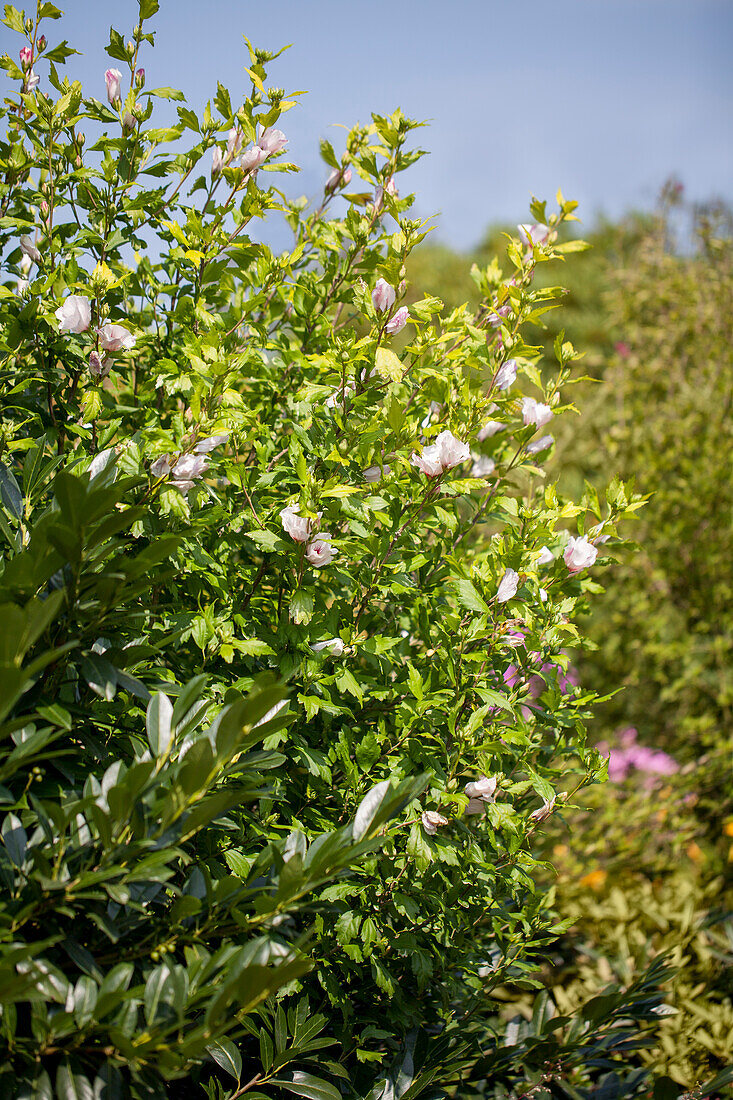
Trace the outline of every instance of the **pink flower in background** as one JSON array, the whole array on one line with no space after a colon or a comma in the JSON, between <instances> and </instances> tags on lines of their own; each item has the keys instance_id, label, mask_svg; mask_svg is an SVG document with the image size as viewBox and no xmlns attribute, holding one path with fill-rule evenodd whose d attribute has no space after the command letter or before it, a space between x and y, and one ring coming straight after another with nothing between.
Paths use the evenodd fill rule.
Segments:
<instances>
[{"instance_id":1,"label":"pink flower in background","mask_svg":"<svg viewBox=\"0 0 733 1100\"><path fill-rule=\"evenodd\" d=\"M107 323L98 330L101 345L105 351L114 352L124 349L130 349L134 347L136 342L134 336L126 329L122 326L117 324Z\"/></svg>"},{"instance_id":2,"label":"pink flower in background","mask_svg":"<svg viewBox=\"0 0 733 1100\"><path fill-rule=\"evenodd\" d=\"M501 422L493 420L486 420L477 434L477 441L482 442L488 438L492 437L507 426ZM498 407L495 403L492 403L487 410L490 413L496 411Z\"/></svg>"},{"instance_id":3,"label":"pink flower in background","mask_svg":"<svg viewBox=\"0 0 733 1100\"><path fill-rule=\"evenodd\" d=\"M549 448L554 442L554 438L551 434L547 434L528 444L526 448L528 454L535 455Z\"/></svg>"},{"instance_id":4,"label":"pink flower in background","mask_svg":"<svg viewBox=\"0 0 733 1100\"><path fill-rule=\"evenodd\" d=\"M477 478L488 478L495 472L495 462L490 456L477 455L473 455L473 465L471 469L471 476Z\"/></svg>"},{"instance_id":5,"label":"pink flower in background","mask_svg":"<svg viewBox=\"0 0 733 1100\"><path fill-rule=\"evenodd\" d=\"M628 727L620 732L620 746L610 749L607 743L602 742L598 744L598 750L604 754L608 754L608 769L609 779L614 782L623 782L634 769L651 777L647 784L653 786L655 776L666 776L676 773L679 769L679 765L675 759L666 753L637 743L638 731L633 727Z\"/></svg>"},{"instance_id":6,"label":"pink flower in background","mask_svg":"<svg viewBox=\"0 0 733 1100\"><path fill-rule=\"evenodd\" d=\"M399 308L385 326L385 330L388 334L393 335L398 333L404 328L409 315L408 307L404 306Z\"/></svg>"},{"instance_id":7,"label":"pink flower in background","mask_svg":"<svg viewBox=\"0 0 733 1100\"><path fill-rule=\"evenodd\" d=\"M364 479L369 483L374 483L380 481L383 476L388 476L391 472L391 468L388 464L382 467L375 465L365 469L363 472Z\"/></svg>"},{"instance_id":8,"label":"pink flower in background","mask_svg":"<svg viewBox=\"0 0 733 1100\"><path fill-rule=\"evenodd\" d=\"M623 341L618 341L614 346L617 353L623 360L629 357L631 353L631 348L627 343Z\"/></svg>"},{"instance_id":9,"label":"pink flower in background","mask_svg":"<svg viewBox=\"0 0 733 1100\"><path fill-rule=\"evenodd\" d=\"M567 548L564 553L564 560L570 573L577 573L593 565L597 557L598 552L596 547L589 541L587 536L577 537L570 537Z\"/></svg>"},{"instance_id":10,"label":"pink flower in background","mask_svg":"<svg viewBox=\"0 0 733 1100\"><path fill-rule=\"evenodd\" d=\"M554 560L554 556L547 546L542 546L537 558L536 564L540 566L552 564Z\"/></svg>"},{"instance_id":11,"label":"pink flower in background","mask_svg":"<svg viewBox=\"0 0 733 1100\"><path fill-rule=\"evenodd\" d=\"M227 141L227 160L230 160L238 155L243 145L244 137L243 133L239 128L235 127L229 130Z\"/></svg>"},{"instance_id":12,"label":"pink flower in background","mask_svg":"<svg viewBox=\"0 0 733 1100\"><path fill-rule=\"evenodd\" d=\"M538 428L542 427L552 419L553 413L549 405L540 403L533 398L529 397L525 397L522 402L522 410L524 423L526 426L533 424Z\"/></svg>"},{"instance_id":13,"label":"pink flower in background","mask_svg":"<svg viewBox=\"0 0 733 1100\"><path fill-rule=\"evenodd\" d=\"M385 279L379 278L372 292L372 300L374 307L377 312L387 312L394 304L396 296L396 291Z\"/></svg>"},{"instance_id":14,"label":"pink flower in background","mask_svg":"<svg viewBox=\"0 0 733 1100\"><path fill-rule=\"evenodd\" d=\"M339 551L331 546L331 536L329 532L325 532L320 536L307 544L305 556L307 561L315 567L320 568L331 563Z\"/></svg>"},{"instance_id":15,"label":"pink flower in background","mask_svg":"<svg viewBox=\"0 0 733 1100\"><path fill-rule=\"evenodd\" d=\"M531 248L536 245L544 243L547 239L550 232L549 227L541 223L531 225L527 224L522 224L517 226L520 239L526 248Z\"/></svg>"},{"instance_id":16,"label":"pink flower in background","mask_svg":"<svg viewBox=\"0 0 733 1100\"><path fill-rule=\"evenodd\" d=\"M121 85L122 75L120 71L114 67L105 71L105 81L108 100L111 105L115 105L121 98Z\"/></svg>"}]
</instances>

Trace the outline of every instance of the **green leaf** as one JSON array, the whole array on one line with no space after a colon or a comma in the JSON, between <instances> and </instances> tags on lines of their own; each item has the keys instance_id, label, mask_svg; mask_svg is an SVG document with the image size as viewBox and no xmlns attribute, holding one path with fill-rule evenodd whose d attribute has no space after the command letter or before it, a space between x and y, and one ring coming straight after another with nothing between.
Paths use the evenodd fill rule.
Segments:
<instances>
[{"instance_id":1,"label":"green leaf","mask_svg":"<svg viewBox=\"0 0 733 1100\"><path fill-rule=\"evenodd\" d=\"M459 600L462 606L468 610L475 611L480 613L489 614L490 610L488 606L479 594L471 581L463 578L456 578L453 582L457 591Z\"/></svg>"},{"instance_id":2,"label":"green leaf","mask_svg":"<svg viewBox=\"0 0 733 1100\"><path fill-rule=\"evenodd\" d=\"M146 728L149 745L154 756L158 758L166 755L170 749L172 743L173 731L171 723L173 712L173 708L168 697L159 691L152 695L148 706L146 716Z\"/></svg>"},{"instance_id":3,"label":"green leaf","mask_svg":"<svg viewBox=\"0 0 733 1100\"><path fill-rule=\"evenodd\" d=\"M139 0L139 18L141 22L152 17L154 15L159 11L159 4L158 0Z\"/></svg>"},{"instance_id":4,"label":"green leaf","mask_svg":"<svg viewBox=\"0 0 733 1100\"><path fill-rule=\"evenodd\" d=\"M242 1060L239 1050L233 1042L227 1038L223 1038L205 1048L209 1054L219 1067L229 1074L239 1083L242 1069Z\"/></svg>"},{"instance_id":5,"label":"green leaf","mask_svg":"<svg viewBox=\"0 0 733 1100\"><path fill-rule=\"evenodd\" d=\"M299 625L307 625L313 617L314 602L312 593L300 589L291 596L289 610L290 619L295 623Z\"/></svg>"},{"instance_id":6,"label":"green leaf","mask_svg":"<svg viewBox=\"0 0 733 1100\"><path fill-rule=\"evenodd\" d=\"M95 1100L92 1088L86 1077L80 1074L74 1073L69 1063L66 1061L58 1067L56 1079L56 1094L59 1100Z\"/></svg>"},{"instance_id":7,"label":"green leaf","mask_svg":"<svg viewBox=\"0 0 733 1100\"><path fill-rule=\"evenodd\" d=\"M380 808L391 790L390 780L384 780L371 789L360 804L357 810L352 827L352 834L354 841L361 841L369 831L372 823L376 817Z\"/></svg>"},{"instance_id":8,"label":"green leaf","mask_svg":"<svg viewBox=\"0 0 733 1100\"><path fill-rule=\"evenodd\" d=\"M4 463L0 462L0 498L8 511L9 511L18 519L22 518L23 512L23 496L14 475Z\"/></svg>"},{"instance_id":9,"label":"green leaf","mask_svg":"<svg viewBox=\"0 0 733 1100\"><path fill-rule=\"evenodd\" d=\"M292 1075L292 1079L283 1078L279 1079L271 1079L270 1083L311 1100L342 1100L341 1094L335 1086L321 1079L303 1071L295 1070Z\"/></svg>"}]
</instances>

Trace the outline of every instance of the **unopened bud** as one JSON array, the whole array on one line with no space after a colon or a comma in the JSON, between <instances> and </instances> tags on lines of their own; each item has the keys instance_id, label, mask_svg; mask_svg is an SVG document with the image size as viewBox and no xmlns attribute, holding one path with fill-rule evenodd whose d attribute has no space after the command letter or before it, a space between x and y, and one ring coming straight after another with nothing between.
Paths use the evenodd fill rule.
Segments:
<instances>
[{"instance_id":1,"label":"unopened bud","mask_svg":"<svg viewBox=\"0 0 733 1100\"><path fill-rule=\"evenodd\" d=\"M143 89L145 82L145 68L140 68L136 71L135 78L135 85L136 89Z\"/></svg>"},{"instance_id":2,"label":"unopened bud","mask_svg":"<svg viewBox=\"0 0 733 1100\"><path fill-rule=\"evenodd\" d=\"M126 50L129 55L133 56L135 52L135 45L133 41L129 40L126 45Z\"/></svg>"},{"instance_id":3,"label":"unopened bud","mask_svg":"<svg viewBox=\"0 0 733 1100\"><path fill-rule=\"evenodd\" d=\"M31 46L24 46L19 52L19 56L22 68L25 73L31 66L33 58L33 52Z\"/></svg>"},{"instance_id":4,"label":"unopened bud","mask_svg":"<svg viewBox=\"0 0 733 1100\"><path fill-rule=\"evenodd\" d=\"M43 52L45 49L47 44L47 40L45 35L41 35L37 41L37 47L39 52Z\"/></svg>"},{"instance_id":5,"label":"unopened bud","mask_svg":"<svg viewBox=\"0 0 733 1100\"><path fill-rule=\"evenodd\" d=\"M26 18L24 26L27 33L31 33L33 29L33 21L30 17Z\"/></svg>"},{"instance_id":6,"label":"unopened bud","mask_svg":"<svg viewBox=\"0 0 733 1100\"><path fill-rule=\"evenodd\" d=\"M85 142L85 135L82 133L78 133L76 136L76 142L79 148L82 148Z\"/></svg>"},{"instance_id":7,"label":"unopened bud","mask_svg":"<svg viewBox=\"0 0 733 1100\"><path fill-rule=\"evenodd\" d=\"M131 132L135 127L135 119L131 113L127 109L124 113L122 121L122 127L124 132Z\"/></svg>"},{"instance_id":8,"label":"unopened bud","mask_svg":"<svg viewBox=\"0 0 733 1100\"><path fill-rule=\"evenodd\" d=\"M82 165L82 160L81 156L77 155L75 159L75 166L79 169Z\"/></svg>"}]
</instances>

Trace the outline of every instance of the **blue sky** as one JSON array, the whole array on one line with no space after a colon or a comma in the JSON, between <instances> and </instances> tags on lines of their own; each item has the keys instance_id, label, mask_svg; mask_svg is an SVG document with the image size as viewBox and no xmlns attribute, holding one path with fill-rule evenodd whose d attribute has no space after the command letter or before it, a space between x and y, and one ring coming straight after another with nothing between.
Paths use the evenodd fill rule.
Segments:
<instances>
[{"instance_id":1,"label":"blue sky","mask_svg":"<svg viewBox=\"0 0 733 1100\"><path fill-rule=\"evenodd\" d=\"M689 198L733 197L733 4L728 0L439 0L255 0L161 0L161 11L149 24L157 31L157 46L143 57L149 86L174 85L197 107L215 92L217 78L231 89L233 102L244 93L247 56L242 34L266 49L294 44L270 69L274 84L310 92L280 123L290 138L290 155L304 170L290 182L290 192L312 194L326 177L317 152L319 136L328 136L338 150L341 132L334 124L368 120L371 110L386 113L400 105L407 114L430 122L418 138L431 155L409 170L409 187L418 193L418 214L438 216L438 236L458 247L469 247L492 221L525 221L530 193L551 199L558 187L581 203L580 215L590 224L600 211L613 216L632 206L650 206L661 183L673 172L683 180ZM85 56L70 59L69 73L83 80L87 92L103 98L110 21L127 37L137 17L137 0L118 0L113 4L89 0L55 0L67 13L58 28Z\"/></svg>"}]
</instances>

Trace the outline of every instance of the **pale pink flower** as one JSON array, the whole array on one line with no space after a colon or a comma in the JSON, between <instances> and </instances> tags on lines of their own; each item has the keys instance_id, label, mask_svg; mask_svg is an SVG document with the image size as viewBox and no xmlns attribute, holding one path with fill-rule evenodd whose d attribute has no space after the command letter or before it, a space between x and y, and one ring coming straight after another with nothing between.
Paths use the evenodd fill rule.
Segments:
<instances>
[{"instance_id":1,"label":"pale pink flower","mask_svg":"<svg viewBox=\"0 0 733 1100\"><path fill-rule=\"evenodd\" d=\"M492 475L495 470L495 462L490 456L475 455L474 462L471 471L471 476L475 478L486 478Z\"/></svg>"},{"instance_id":2,"label":"pale pink flower","mask_svg":"<svg viewBox=\"0 0 733 1100\"><path fill-rule=\"evenodd\" d=\"M461 441L448 430L445 430L437 436L435 443L440 449L441 459L444 470L451 469L470 458L470 448L467 443Z\"/></svg>"},{"instance_id":3,"label":"pale pink flower","mask_svg":"<svg viewBox=\"0 0 733 1100\"><path fill-rule=\"evenodd\" d=\"M173 466L170 484L177 489L184 495L192 488L195 480L201 477L205 470L208 462L208 457L204 455L200 456L188 454L180 457Z\"/></svg>"},{"instance_id":4,"label":"pale pink flower","mask_svg":"<svg viewBox=\"0 0 733 1100\"><path fill-rule=\"evenodd\" d=\"M32 69L27 72L23 86L23 93L30 93L37 87L40 82L40 77Z\"/></svg>"},{"instance_id":5,"label":"pale pink flower","mask_svg":"<svg viewBox=\"0 0 733 1100\"><path fill-rule=\"evenodd\" d=\"M567 547L564 553L564 560L570 573L577 573L594 564L598 554L598 549L589 541L587 536L580 537L570 537Z\"/></svg>"},{"instance_id":6,"label":"pale pink flower","mask_svg":"<svg viewBox=\"0 0 733 1100\"><path fill-rule=\"evenodd\" d=\"M548 800L544 800L543 805L534 811L529 816L529 820L538 824L543 822L551 816L556 802L556 796L554 795Z\"/></svg>"},{"instance_id":7,"label":"pale pink flower","mask_svg":"<svg viewBox=\"0 0 733 1100\"><path fill-rule=\"evenodd\" d=\"M443 466L441 448L436 444L424 446L420 455L413 453L409 461L429 477L436 477L443 473Z\"/></svg>"},{"instance_id":8,"label":"pale pink flower","mask_svg":"<svg viewBox=\"0 0 733 1100\"><path fill-rule=\"evenodd\" d=\"M22 235L20 238L20 246L23 253L31 260L37 264L41 263L41 255L32 238L28 235Z\"/></svg>"},{"instance_id":9,"label":"pale pink flower","mask_svg":"<svg viewBox=\"0 0 733 1100\"><path fill-rule=\"evenodd\" d=\"M275 154L283 149L287 143L287 139L283 132L278 129L268 127L261 132L257 140L257 144L267 155L271 155Z\"/></svg>"},{"instance_id":10,"label":"pale pink flower","mask_svg":"<svg viewBox=\"0 0 733 1100\"><path fill-rule=\"evenodd\" d=\"M21 65L24 71L30 68L33 60L33 52L31 46L25 46L20 49L19 54Z\"/></svg>"},{"instance_id":11,"label":"pale pink flower","mask_svg":"<svg viewBox=\"0 0 733 1100\"><path fill-rule=\"evenodd\" d=\"M302 542L307 542L317 522L307 517L303 517L299 515L300 505L288 506L280 511L280 517L284 529L295 541Z\"/></svg>"},{"instance_id":12,"label":"pale pink flower","mask_svg":"<svg viewBox=\"0 0 733 1100\"><path fill-rule=\"evenodd\" d=\"M480 799L485 802L494 802L495 796L498 785L498 778L494 776L490 777L485 776L481 776L478 780L467 783L464 789L467 796L471 799Z\"/></svg>"},{"instance_id":13,"label":"pale pink flower","mask_svg":"<svg viewBox=\"0 0 733 1100\"><path fill-rule=\"evenodd\" d=\"M326 651L333 656L342 656L346 648L343 641L339 636L331 639L321 641L314 643L311 647L314 652Z\"/></svg>"},{"instance_id":14,"label":"pale pink flower","mask_svg":"<svg viewBox=\"0 0 733 1100\"><path fill-rule=\"evenodd\" d=\"M404 306L399 308L385 326L385 330L388 334L393 335L399 333L404 327L408 319L409 313L407 306Z\"/></svg>"},{"instance_id":15,"label":"pale pink flower","mask_svg":"<svg viewBox=\"0 0 733 1100\"><path fill-rule=\"evenodd\" d=\"M196 454L205 454L224 444L229 439L229 432L225 432L220 434L204 439L196 443L194 450Z\"/></svg>"},{"instance_id":16,"label":"pale pink flower","mask_svg":"<svg viewBox=\"0 0 733 1100\"><path fill-rule=\"evenodd\" d=\"M88 298L78 295L70 295L56 311L55 315L59 322L59 332L83 333L91 326L91 303Z\"/></svg>"},{"instance_id":17,"label":"pale pink flower","mask_svg":"<svg viewBox=\"0 0 733 1100\"><path fill-rule=\"evenodd\" d=\"M517 374L517 362L513 359L508 359L500 368L497 373L493 384L500 390L506 390L515 382Z\"/></svg>"},{"instance_id":18,"label":"pale pink flower","mask_svg":"<svg viewBox=\"0 0 733 1100\"><path fill-rule=\"evenodd\" d=\"M518 572L507 567L497 589L496 599L498 603L504 603L513 598L516 594L518 588L519 578Z\"/></svg>"},{"instance_id":19,"label":"pale pink flower","mask_svg":"<svg viewBox=\"0 0 733 1100\"><path fill-rule=\"evenodd\" d=\"M218 145L212 146L212 163L211 172L212 178L217 177L221 172L224 162L224 157L221 149Z\"/></svg>"},{"instance_id":20,"label":"pale pink flower","mask_svg":"<svg viewBox=\"0 0 733 1100\"><path fill-rule=\"evenodd\" d=\"M306 560L315 567L320 568L331 563L338 552L336 549L331 546L331 536L329 532L325 532L321 535L308 543L305 554Z\"/></svg>"},{"instance_id":21,"label":"pale pink flower","mask_svg":"<svg viewBox=\"0 0 733 1100\"><path fill-rule=\"evenodd\" d=\"M529 224L522 224L517 227L520 239L526 248L531 248L536 245L544 243L548 238L550 231L549 227L541 223L531 225Z\"/></svg>"},{"instance_id":22,"label":"pale pink flower","mask_svg":"<svg viewBox=\"0 0 733 1100\"><path fill-rule=\"evenodd\" d=\"M247 172L257 170L267 158L268 154L258 145L251 145L242 155L240 163L242 168Z\"/></svg>"},{"instance_id":23,"label":"pale pink flower","mask_svg":"<svg viewBox=\"0 0 733 1100\"><path fill-rule=\"evenodd\" d=\"M488 438L492 437L500 431L504 429L507 426L501 422L493 420L487 420L480 429L477 434L477 441L482 442Z\"/></svg>"},{"instance_id":24,"label":"pale pink flower","mask_svg":"<svg viewBox=\"0 0 733 1100\"><path fill-rule=\"evenodd\" d=\"M388 476L391 472L391 468L388 464L382 467L375 465L364 469L363 474L364 478L367 483L374 483L380 481L383 476Z\"/></svg>"},{"instance_id":25,"label":"pale pink flower","mask_svg":"<svg viewBox=\"0 0 733 1100\"><path fill-rule=\"evenodd\" d=\"M136 342L134 336L126 329L120 325L111 323L107 323L98 330L101 346L105 351L112 352L116 352L125 349L130 349L134 347Z\"/></svg>"},{"instance_id":26,"label":"pale pink flower","mask_svg":"<svg viewBox=\"0 0 733 1100\"><path fill-rule=\"evenodd\" d=\"M121 98L121 85L122 75L120 71L114 67L105 71L105 78L108 101L111 105L115 105Z\"/></svg>"},{"instance_id":27,"label":"pale pink flower","mask_svg":"<svg viewBox=\"0 0 733 1100\"><path fill-rule=\"evenodd\" d=\"M395 303L396 293L394 288L382 278L379 278L372 292L372 299L374 307L377 312L387 312Z\"/></svg>"},{"instance_id":28,"label":"pale pink flower","mask_svg":"<svg viewBox=\"0 0 733 1100\"><path fill-rule=\"evenodd\" d=\"M428 835L435 835L439 827L444 826L448 824L448 819L436 811L428 811L421 813L421 821L423 828Z\"/></svg>"},{"instance_id":29,"label":"pale pink flower","mask_svg":"<svg viewBox=\"0 0 733 1100\"><path fill-rule=\"evenodd\" d=\"M547 546L542 546L539 552L535 563L540 566L552 564L554 560L554 556Z\"/></svg>"},{"instance_id":30,"label":"pale pink flower","mask_svg":"<svg viewBox=\"0 0 733 1100\"><path fill-rule=\"evenodd\" d=\"M356 387L353 382L347 382L344 387L340 387L333 391L325 401L325 407L331 409L343 404L346 396L355 393Z\"/></svg>"},{"instance_id":31,"label":"pale pink flower","mask_svg":"<svg viewBox=\"0 0 733 1100\"><path fill-rule=\"evenodd\" d=\"M157 478L164 477L170 473L173 463L170 455L164 454L151 462L150 469L152 475Z\"/></svg>"},{"instance_id":32,"label":"pale pink flower","mask_svg":"<svg viewBox=\"0 0 733 1100\"><path fill-rule=\"evenodd\" d=\"M550 433L528 444L526 448L528 454L535 455L549 448L554 443L554 438Z\"/></svg>"},{"instance_id":33,"label":"pale pink flower","mask_svg":"<svg viewBox=\"0 0 733 1100\"><path fill-rule=\"evenodd\" d=\"M553 416L553 412L549 405L540 403L533 398L529 397L524 397L522 403L522 410L524 423L526 426L533 424L538 428L542 427L550 421Z\"/></svg>"},{"instance_id":34,"label":"pale pink flower","mask_svg":"<svg viewBox=\"0 0 733 1100\"><path fill-rule=\"evenodd\" d=\"M488 320L492 327L496 329L500 327L506 318L511 315L512 309L511 304L505 304L497 309L497 311L489 313Z\"/></svg>"},{"instance_id":35,"label":"pale pink flower","mask_svg":"<svg viewBox=\"0 0 733 1100\"><path fill-rule=\"evenodd\" d=\"M232 158L237 156L242 147L244 139L243 133L239 128L235 127L229 131L227 142L227 161L231 161Z\"/></svg>"}]
</instances>

